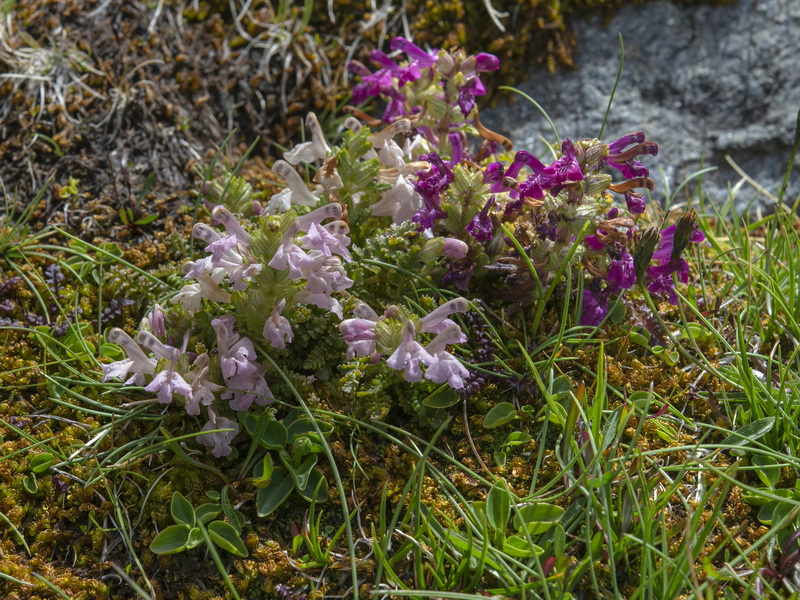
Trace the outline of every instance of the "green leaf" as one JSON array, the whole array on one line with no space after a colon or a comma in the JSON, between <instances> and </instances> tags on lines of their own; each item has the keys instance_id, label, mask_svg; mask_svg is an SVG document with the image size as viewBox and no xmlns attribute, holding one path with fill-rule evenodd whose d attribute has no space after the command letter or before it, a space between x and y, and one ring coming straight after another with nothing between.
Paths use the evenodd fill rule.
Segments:
<instances>
[{"instance_id":1,"label":"green leaf","mask_svg":"<svg viewBox=\"0 0 800 600\"><path fill-rule=\"evenodd\" d=\"M503 551L511 556L521 558L531 557L535 555L540 555L544 553L544 550L540 547L534 544L530 544L525 538L517 535L510 535L503 542Z\"/></svg>"},{"instance_id":2,"label":"green leaf","mask_svg":"<svg viewBox=\"0 0 800 600\"><path fill-rule=\"evenodd\" d=\"M34 474L30 472L23 480L23 486L26 491L34 495L38 490L38 483L36 478Z\"/></svg>"},{"instance_id":3,"label":"green leaf","mask_svg":"<svg viewBox=\"0 0 800 600\"><path fill-rule=\"evenodd\" d=\"M115 344L109 343L101 343L98 351L100 356L104 356L112 359L113 360L120 360L124 358L125 354L121 348Z\"/></svg>"},{"instance_id":4,"label":"green leaf","mask_svg":"<svg viewBox=\"0 0 800 600\"><path fill-rule=\"evenodd\" d=\"M237 556L244 557L248 557L248 551L236 530L231 524L223 521L214 521L208 525L208 532L211 539L217 546Z\"/></svg>"},{"instance_id":5,"label":"green leaf","mask_svg":"<svg viewBox=\"0 0 800 600\"><path fill-rule=\"evenodd\" d=\"M189 534L188 540L186 544L186 549L188 550L192 549L197 546L203 542L203 538L202 533L199 527L193 527Z\"/></svg>"},{"instance_id":6,"label":"green leaf","mask_svg":"<svg viewBox=\"0 0 800 600\"><path fill-rule=\"evenodd\" d=\"M763 436L771 430L775 423L776 418L773 416L760 419L747 424L728 436L722 441L722 445L740 446L747 445L751 442Z\"/></svg>"},{"instance_id":7,"label":"green leaf","mask_svg":"<svg viewBox=\"0 0 800 600\"><path fill-rule=\"evenodd\" d=\"M756 471L757 476L769 487L774 488L780 480L781 472L778 461L774 457L762 455L754 455L752 459L753 465L759 467Z\"/></svg>"},{"instance_id":8,"label":"green leaf","mask_svg":"<svg viewBox=\"0 0 800 600\"><path fill-rule=\"evenodd\" d=\"M34 473L41 473L47 470L54 463L54 455L51 453L40 453L31 457L29 463L30 470Z\"/></svg>"},{"instance_id":9,"label":"green leaf","mask_svg":"<svg viewBox=\"0 0 800 600\"><path fill-rule=\"evenodd\" d=\"M154 554L164 555L177 553L184 550L189 542L192 529L186 525L173 525L162 530L150 544L150 549Z\"/></svg>"},{"instance_id":10,"label":"green leaf","mask_svg":"<svg viewBox=\"0 0 800 600\"><path fill-rule=\"evenodd\" d=\"M260 441L261 444L268 449L275 450L280 450L286 446L288 439L288 434L286 428L279 421L272 419L268 424L265 432Z\"/></svg>"},{"instance_id":11,"label":"green leaf","mask_svg":"<svg viewBox=\"0 0 800 600\"><path fill-rule=\"evenodd\" d=\"M447 408L457 403L460 399L459 394L455 392L455 390L445 383L424 399L423 398L422 404L430 408L441 409Z\"/></svg>"},{"instance_id":12,"label":"green leaf","mask_svg":"<svg viewBox=\"0 0 800 600\"><path fill-rule=\"evenodd\" d=\"M512 421L516 416L516 411L511 403L505 402L500 402L493 407L487 414L484 419L483 425L485 429L491 429L499 427Z\"/></svg>"},{"instance_id":13,"label":"green leaf","mask_svg":"<svg viewBox=\"0 0 800 600\"><path fill-rule=\"evenodd\" d=\"M507 459L507 453L502 450L496 450L493 454L494 461L498 466L503 467L506 465Z\"/></svg>"},{"instance_id":14,"label":"green leaf","mask_svg":"<svg viewBox=\"0 0 800 600\"><path fill-rule=\"evenodd\" d=\"M276 467L269 484L258 491L256 498L257 513L259 517L264 517L270 514L280 506L292 492L295 487L295 483L293 479L283 467Z\"/></svg>"},{"instance_id":15,"label":"green leaf","mask_svg":"<svg viewBox=\"0 0 800 600\"><path fill-rule=\"evenodd\" d=\"M182 524L187 525L191 528L195 526L195 512L191 504L183 495L176 491L173 494L171 502L171 513L174 520L177 524Z\"/></svg>"},{"instance_id":16,"label":"green leaf","mask_svg":"<svg viewBox=\"0 0 800 600\"><path fill-rule=\"evenodd\" d=\"M486 511L488 524L494 531L505 532L506 527L510 516L511 506L513 500L507 486L505 480L498 480L492 487L487 496L486 505Z\"/></svg>"},{"instance_id":17,"label":"green leaf","mask_svg":"<svg viewBox=\"0 0 800 600\"><path fill-rule=\"evenodd\" d=\"M204 503L195 509L195 515L198 522L204 524L209 522L221 514L222 510L222 506L220 504L210 503Z\"/></svg>"},{"instance_id":18,"label":"green leaf","mask_svg":"<svg viewBox=\"0 0 800 600\"><path fill-rule=\"evenodd\" d=\"M284 455L286 453L281 453L281 457L286 468L290 473L298 490L306 488L310 473L317 462L317 456L314 454L308 454L301 464L298 466L294 466L291 460Z\"/></svg>"},{"instance_id":19,"label":"green leaf","mask_svg":"<svg viewBox=\"0 0 800 600\"><path fill-rule=\"evenodd\" d=\"M542 533L553 527L561 518L564 512L564 509L556 505L544 503L531 503L521 507L514 518L514 527L521 533L527 532L531 535Z\"/></svg>"},{"instance_id":20,"label":"green leaf","mask_svg":"<svg viewBox=\"0 0 800 600\"><path fill-rule=\"evenodd\" d=\"M273 462L270 454L265 454L262 460L256 463L253 469L253 477L250 482L257 487L261 488L268 484L273 474Z\"/></svg>"},{"instance_id":21,"label":"green leaf","mask_svg":"<svg viewBox=\"0 0 800 600\"><path fill-rule=\"evenodd\" d=\"M294 420L287 428L287 433L290 444L296 437L316 431L312 421L306 418Z\"/></svg>"},{"instance_id":22,"label":"green leaf","mask_svg":"<svg viewBox=\"0 0 800 600\"><path fill-rule=\"evenodd\" d=\"M149 224L159 218L159 214L151 214L135 221L133 225L140 226L144 226Z\"/></svg>"},{"instance_id":23,"label":"green leaf","mask_svg":"<svg viewBox=\"0 0 800 600\"><path fill-rule=\"evenodd\" d=\"M309 473L304 487L297 486L297 490L300 495L309 502L313 500L318 503L326 502L328 494L328 484L321 469L314 467ZM316 491L316 498L312 497Z\"/></svg>"},{"instance_id":24,"label":"green leaf","mask_svg":"<svg viewBox=\"0 0 800 600\"><path fill-rule=\"evenodd\" d=\"M228 490L230 484L226 484L223 488L221 498L221 503L225 516L234 528L239 536L243 530L240 526L238 517L236 516L234 508L229 499Z\"/></svg>"},{"instance_id":25,"label":"green leaf","mask_svg":"<svg viewBox=\"0 0 800 600\"><path fill-rule=\"evenodd\" d=\"M520 431L515 431L510 433L507 439L507 444L513 446L526 444L531 441L532 437L528 434L524 432Z\"/></svg>"}]
</instances>

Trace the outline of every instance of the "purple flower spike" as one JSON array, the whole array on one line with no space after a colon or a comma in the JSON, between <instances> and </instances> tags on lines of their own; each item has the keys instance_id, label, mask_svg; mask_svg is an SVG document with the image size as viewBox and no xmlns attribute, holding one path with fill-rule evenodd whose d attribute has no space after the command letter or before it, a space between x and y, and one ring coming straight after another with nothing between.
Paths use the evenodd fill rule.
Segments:
<instances>
[{"instance_id":1,"label":"purple flower spike","mask_svg":"<svg viewBox=\"0 0 800 600\"><path fill-rule=\"evenodd\" d=\"M588 289L584 289L583 298L582 315L580 321L580 325L595 326L599 325L605 316L608 310L608 304L607 299L603 293L594 292Z\"/></svg>"},{"instance_id":2,"label":"purple flower spike","mask_svg":"<svg viewBox=\"0 0 800 600\"><path fill-rule=\"evenodd\" d=\"M589 248L594 251L601 251L605 249L606 245L602 242L599 239L596 235L592 234L585 237L584 241Z\"/></svg>"},{"instance_id":3,"label":"purple flower spike","mask_svg":"<svg viewBox=\"0 0 800 600\"><path fill-rule=\"evenodd\" d=\"M617 260L613 260L608 271L608 280L613 283L619 288L626 289L630 289L636 282L636 275L632 256L623 248L621 259Z\"/></svg>"},{"instance_id":4,"label":"purple flower spike","mask_svg":"<svg viewBox=\"0 0 800 600\"><path fill-rule=\"evenodd\" d=\"M484 243L493 240L493 226L491 218L488 213L497 200L493 195L483 208L471 221L464 229L479 242Z\"/></svg>"},{"instance_id":5,"label":"purple flower spike","mask_svg":"<svg viewBox=\"0 0 800 600\"><path fill-rule=\"evenodd\" d=\"M669 261L675 258L675 236L677 225L672 225L662 230L661 235L661 243L658 249L653 254L652 259L660 261ZM703 233L694 224L688 241L697 243L702 242L705 238ZM680 255L684 248L681 249Z\"/></svg>"},{"instance_id":6,"label":"purple flower spike","mask_svg":"<svg viewBox=\"0 0 800 600\"><path fill-rule=\"evenodd\" d=\"M435 153L432 152L424 159L431 163L432 167L428 172L417 172L418 181L413 185L415 190L422 198L425 206L415 214L412 220L420 224L421 229L432 229L435 219L447 218L447 213L442 210L440 204L441 193L454 181L454 174L447 164Z\"/></svg>"},{"instance_id":7,"label":"purple flower spike","mask_svg":"<svg viewBox=\"0 0 800 600\"><path fill-rule=\"evenodd\" d=\"M450 167L453 167L461 162L464 157L464 147L462 138L459 133L454 132L448 135L448 140L451 146L451 157L449 163Z\"/></svg>"},{"instance_id":8,"label":"purple flower spike","mask_svg":"<svg viewBox=\"0 0 800 600\"><path fill-rule=\"evenodd\" d=\"M516 153L513 161L506 173L505 177L516 178L523 167L527 166L535 173L541 175L553 175L556 171L551 167L547 167L537 158L528 152L523 150Z\"/></svg>"},{"instance_id":9,"label":"purple flower spike","mask_svg":"<svg viewBox=\"0 0 800 600\"><path fill-rule=\"evenodd\" d=\"M436 55L431 53L426 52L410 41L403 37L397 36L391 42L389 47L393 50L401 50L407 54L411 59L417 62L421 68L430 68L436 63L437 59Z\"/></svg>"},{"instance_id":10,"label":"purple flower spike","mask_svg":"<svg viewBox=\"0 0 800 600\"><path fill-rule=\"evenodd\" d=\"M485 89L478 78L474 77L462 85L456 86L459 92L457 102L462 114L465 118L470 114L475 107L475 96L481 95L485 94Z\"/></svg>"}]
</instances>

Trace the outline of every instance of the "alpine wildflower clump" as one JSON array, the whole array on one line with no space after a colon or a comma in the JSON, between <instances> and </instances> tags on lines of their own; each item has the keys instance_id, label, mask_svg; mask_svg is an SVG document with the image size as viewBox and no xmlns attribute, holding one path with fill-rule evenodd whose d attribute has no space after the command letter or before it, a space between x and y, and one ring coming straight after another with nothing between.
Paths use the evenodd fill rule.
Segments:
<instances>
[{"instance_id":1,"label":"alpine wildflower clump","mask_svg":"<svg viewBox=\"0 0 800 600\"><path fill-rule=\"evenodd\" d=\"M128 357L104 366L104 380L119 379L144 388L163 404L180 403L189 415L206 415L198 442L212 447L215 456L228 455L247 410L274 402L278 368L308 387L346 363L379 370L398 384L445 386L469 396L477 379L469 358L473 341L459 318L480 305L512 315L530 303L546 301L545 290L570 271L584 277L579 325L596 326L607 316L611 298L620 299L638 284L674 304L676 279L685 283L689 266L681 256L687 245L704 240L693 222L642 233L647 213L646 194L655 186L642 159L657 154L659 147L637 131L606 144L598 139L563 140L554 160L547 163L524 149L512 154L511 142L481 125L476 101L485 91L480 74L498 69L500 61L490 54L466 55L462 50L430 52L399 36L392 41L393 57L376 50L371 57L375 70L353 60L349 69L360 78L352 93L354 103L375 99L385 104L380 119L350 105L339 140L331 143L313 112L305 121L311 139L290 149L271 167L286 186L261 203L249 186L238 186L234 205L248 210L237 215L226 205L224 192L212 194L216 202L206 201L210 223L196 223L191 234L202 243L206 255L182 265L186 283L164 306L154 306L134 339L118 328L108 338L123 348ZM447 293L439 300L412 301L415 279L395 280L401 271ZM386 290L399 290L403 297L390 297ZM208 189L225 189L218 182Z\"/></svg>"}]
</instances>

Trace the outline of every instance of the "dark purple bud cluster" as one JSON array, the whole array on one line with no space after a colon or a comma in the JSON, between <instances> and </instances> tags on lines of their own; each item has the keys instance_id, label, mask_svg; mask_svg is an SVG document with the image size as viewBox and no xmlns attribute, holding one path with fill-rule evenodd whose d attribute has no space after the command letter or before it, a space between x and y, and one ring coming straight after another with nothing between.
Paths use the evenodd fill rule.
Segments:
<instances>
[{"instance_id":1,"label":"dark purple bud cluster","mask_svg":"<svg viewBox=\"0 0 800 600\"><path fill-rule=\"evenodd\" d=\"M132 299L124 298L120 299L114 298L108 303L108 306L102 311L100 319L102 324L105 325L121 316L122 310L125 306L129 306L135 303Z\"/></svg>"}]
</instances>

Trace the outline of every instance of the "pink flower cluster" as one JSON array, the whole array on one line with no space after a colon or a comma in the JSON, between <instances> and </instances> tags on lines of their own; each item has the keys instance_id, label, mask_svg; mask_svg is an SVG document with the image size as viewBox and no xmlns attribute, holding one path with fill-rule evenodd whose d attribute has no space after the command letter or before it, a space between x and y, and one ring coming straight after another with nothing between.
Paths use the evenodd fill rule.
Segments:
<instances>
[{"instance_id":1,"label":"pink flower cluster","mask_svg":"<svg viewBox=\"0 0 800 600\"><path fill-rule=\"evenodd\" d=\"M295 296L295 301L314 305L334 313L341 319L343 315L341 305L332 295L334 291L342 291L352 286L353 282L346 274L341 260L348 262L352 259L347 248L350 244L349 229L346 223L340 220L341 214L341 205L332 202L296 219L294 225L285 236L273 258L269 261L268 266L277 270L288 270L290 278L294 280L305 280L305 285ZM275 329L270 326L269 332L265 324L265 338L276 337ZM336 219L322 226L322 221L329 218ZM299 232L306 234L294 239Z\"/></svg>"},{"instance_id":2,"label":"pink flower cluster","mask_svg":"<svg viewBox=\"0 0 800 600\"><path fill-rule=\"evenodd\" d=\"M424 377L436 383L446 383L454 389L461 389L469 372L458 359L446 350L447 345L466 342L466 337L458 325L448 318L451 314L467 312L468 304L464 298L458 298L445 303L421 319L417 325L414 320L407 318L399 308L390 306L380 318L367 304L359 304L355 310L356 318L344 320L340 323L340 330L348 347L347 358L360 357L370 357L377 362L384 353L390 354L385 362L393 369L403 371L405 380L409 382L418 382ZM378 335L378 326L380 322L402 328L398 343L393 347L387 348ZM425 347L419 343L416 336L420 333L437 334ZM423 374L422 366L427 367Z\"/></svg>"}]
</instances>

